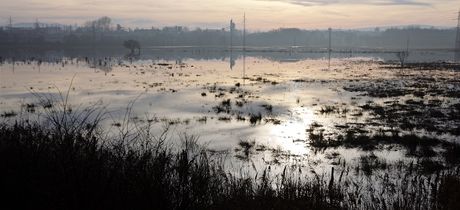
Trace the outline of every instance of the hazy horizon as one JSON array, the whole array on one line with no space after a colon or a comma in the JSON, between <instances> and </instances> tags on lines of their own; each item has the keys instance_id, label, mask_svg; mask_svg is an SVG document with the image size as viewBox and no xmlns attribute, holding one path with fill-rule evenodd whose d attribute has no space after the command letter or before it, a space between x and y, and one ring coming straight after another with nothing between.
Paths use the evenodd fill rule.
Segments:
<instances>
[{"instance_id":1,"label":"hazy horizon","mask_svg":"<svg viewBox=\"0 0 460 210\"><path fill-rule=\"evenodd\" d=\"M133 28L145 28L178 25L193 28L197 27L206 28L226 28L231 18L241 28L243 20L243 13L246 12L247 22L247 28L251 31L264 31L279 28L322 29L329 27L343 29L360 29L364 28L415 25L428 25L438 27L455 27L457 23L456 19L459 5L457 0L372 0L368 1L360 0L252 0L220 1L201 0L179 1L168 1L162 0L151 2L145 0L119 1L114 2L106 0L67 0L56 2L49 2L42 0L19 0L12 2L4 2L0 10L3 15L0 19L0 25L6 25L10 16L13 18L13 23L28 23L38 21L46 23L75 24L80 25L87 21L103 16L111 16L113 23Z\"/></svg>"}]
</instances>

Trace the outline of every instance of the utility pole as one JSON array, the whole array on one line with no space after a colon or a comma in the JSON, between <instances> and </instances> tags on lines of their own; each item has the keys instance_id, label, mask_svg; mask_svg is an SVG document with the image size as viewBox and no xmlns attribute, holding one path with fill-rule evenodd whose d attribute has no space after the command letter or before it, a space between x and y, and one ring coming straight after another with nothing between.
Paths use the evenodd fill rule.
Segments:
<instances>
[{"instance_id":1,"label":"utility pole","mask_svg":"<svg viewBox=\"0 0 460 210\"><path fill-rule=\"evenodd\" d=\"M234 48L233 47L233 36L235 28L235 24L231 18L230 23L230 49Z\"/></svg>"},{"instance_id":2,"label":"utility pole","mask_svg":"<svg viewBox=\"0 0 460 210\"><path fill-rule=\"evenodd\" d=\"M230 21L230 69L232 69L235 64L235 62L233 56L233 36L236 26L232 19Z\"/></svg>"},{"instance_id":3,"label":"utility pole","mask_svg":"<svg viewBox=\"0 0 460 210\"><path fill-rule=\"evenodd\" d=\"M243 87L245 84L245 70L246 66L245 61L246 45L246 19L245 14L244 12L243 28Z\"/></svg>"},{"instance_id":4,"label":"utility pole","mask_svg":"<svg viewBox=\"0 0 460 210\"><path fill-rule=\"evenodd\" d=\"M460 62L460 9L459 11L457 21L458 21L457 28L456 40L455 51L455 61Z\"/></svg>"},{"instance_id":5,"label":"utility pole","mask_svg":"<svg viewBox=\"0 0 460 210\"><path fill-rule=\"evenodd\" d=\"M12 17L10 15L9 19L8 28L10 30L12 30L13 24Z\"/></svg>"},{"instance_id":6,"label":"utility pole","mask_svg":"<svg viewBox=\"0 0 460 210\"><path fill-rule=\"evenodd\" d=\"M332 30L330 27L328 30L329 40L328 51L330 52L332 50L331 47L331 34Z\"/></svg>"},{"instance_id":7,"label":"utility pole","mask_svg":"<svg viewBox=\"0 0 460 210\"><path fill-rule=\"evenodd\" d=\"M34 24L34 29L37 30L41 27L40 26L38 19L37 18Z\"/></svg>"},{"instance_id":8,"label":"utility pole","mask_svg":"<svg viewBox=\"0 0 460 210\"><path fill-rule=\"evenodd\" d=\"M11 16L10 15L8 22L7 30L8 38L9 41L16 42L16 39L14 35L13 34L13 21ZM14 71L14 59L13 61L13 73Z\"/></svg>"},{"instance_id":9,"label":"utility pole","mask_svg":"<svg viewBox=\"0 0 460 210\"><path fill-rule=\"evenodd\" d=\"M246 49L246 22L245 13L244 13L243 28L243 51L247 50Z\"/></svg>"}]
</instances>

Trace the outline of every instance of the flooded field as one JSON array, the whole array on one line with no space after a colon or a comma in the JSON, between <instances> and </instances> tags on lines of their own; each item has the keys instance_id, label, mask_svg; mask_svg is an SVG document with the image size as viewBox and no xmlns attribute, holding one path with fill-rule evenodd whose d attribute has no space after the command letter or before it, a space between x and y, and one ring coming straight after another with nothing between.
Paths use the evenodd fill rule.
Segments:
<instances>
[{"instance_id":1,"label":"flooded field","mask_svg":"<svg viewBox=\"0 0 460 210\"><path fill-rule=\"evenodd\" d=\"M428 200L437 194L420 192L442 189L438 178L457 174L460 161L460 73L458 64L447 62L408 62L402 69L399 63L383 56L334 57L330 60L323 57L309 57L293 58L289 56L238 56L232 57L212 58L181 58L172 60L168 58L84 57L69 57L49 56L46 60L37 58L19 59L5 58L0 66L0 119L3 125L12 125L19 121L37 121L44 125L82 126L75 129L91 130L91 124L78 124L82 122L97 122L106 138L163 140L177 148L189 139L195 139L215 161L223 161L225 168L237 177L254 176L254 182L262 175L261 181L285 179L287 172L289 180L313 178L320 188L328 188L327 202L334 206L382 208L389 204L400 205L407 189L415 195L412 199L430 206L437 205ZM339 193L344 203L334 203L333 192Z\"/></svg>"},{"instance_id":2,"label":"flooded field","mask_svg":"<svg viewBox=\"0 0 460 210\"><path fill-rule=\"evenodd\" d=\"M418 67L399 68L398 64L386 62L382 59L371 57L333 58L330 62L323 58L285 59L273 60L261 57L238 57L234 60L222 59L183 59L179 60L147 59L132 60L108 57L96 59L86 58L63 58L52 61L31 60L17 61L5 60L1 66L0 108L2 112L2 121L10 121L18 117L35 117L68 95L68 103L76 109L96 105L103 107L106 112L104 126L114 132L125 126L135 126L139 123L149 123L159 135L166 124L174 130L171 135L187 134L199 136L200 142L205 143L214 151L236 151L236 156L244 158L238 152L244 144L250 142L254 146L252 154L258 165L273 164L294 159L302 164L305 159L319 158L327 164L337 164L337 159L354 160L368 152L356 152L355 149L373 150L392 142L375 142L369 145L353 145L340 141L351 135L371 137L381 135L412 135L457 143L460 133L460 72L450 65L428 67L423 69ZM400 160L406 152L391 148L377 151L383 157L392 160ZM126 125L127 108L129 108L129 119L136 123ZM318 148L327 149L327 152L317 153Z\"/></svg>"}]
</instances>

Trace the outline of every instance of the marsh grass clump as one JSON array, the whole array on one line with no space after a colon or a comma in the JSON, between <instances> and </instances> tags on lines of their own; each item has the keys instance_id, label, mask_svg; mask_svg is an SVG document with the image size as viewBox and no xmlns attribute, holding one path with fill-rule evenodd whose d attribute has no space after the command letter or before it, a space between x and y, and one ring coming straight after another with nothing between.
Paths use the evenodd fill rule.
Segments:
<instances>
[{"instance_id":1,"label":"marsh grass clump","mask_svg":"<svg viewBox=\"0 0 460 210\"><path fill-rule=\"evenodd\" d=\"M313 123L308 130L307 128L308 136L309 143L312 147L320 149L340 146L340 142L325 136L324 131L326 130L322 129L316 130L316 126L320 126L314 123Z\"/></svg>"},{"instance_id":2,"label":"marsh grass clump","mask_svg":"<svg viewBox=\"0 0 460 210\"><path fill-rule=\"evenodd\" d=\"M22 107L25 108L26 111L30 113L35 113L36 109L37 106L33 103L25 103L27 104L23 104Z\"/></svg>"},{"instance_id":3,"label":"marsh grass clump","mask_svg":"<svg viewBox=\"0 0 460 210\"><path fill-rule=\"evenodd\" d=\"M256 124L261 122L262 118L262 114L259 112L260 113L256 114L251 113L249 117L249 121L251 125L256 125Z\"/></svg>"},{"instance_id":4,"label":"marsh grass clump","mask_svg":"<svg viewBox=\"0 0 460 210\"><path fill-rule=\"evenodd\" d=\"M245 102L244 100L240 101L236 100L238 101L235 101L235 105L239 107L243 107L243 106Z\"/></svg>"},{"instance_id":5,"label":"marsh grass clump","mask_svg":"<svg viewBox=\"0 0 460 210\"><path fill-rule=\"evenodd\" d=\"M282 123L281 120L274 118L267 118L263 120L266 122L264 123L271 123L275 125L280 125Z\"/></svg>"},{"instance_id":6,"label":"marsh grass clump","mask_svg":"<svg viewBox=\"0 0 460 210\"><path fill-rule=\"evenodd\" d=\"M231 100L229 99L225 100L224 99L221 103L222 106L231 106Z\"/></svg>"},{"instance_id":7,"label":"marsh grass clump","mask_svg":"<svg viewBox=\"0 0 460 210\"><path fill-rule=\"evenodd\" d=\"M263 108L265 108L265 109L268 113L272 113L273 109L273 106L269 104L265 104L261 105Z\"/></svg>"},{"instance_id":8,"label":"marsh grass clump","mask_svg":"<svg viewBox=\"0 0 460 210\"><path fill-rule=\"evenodd\" d=\"M359 157L359 164L360 168L366 176L369 176L373 174L374 170L380 169L378 170L383 170L387 168L387 164L385 160L378 157L374 154L372 153L368 155L363 155Z\"/></svg>"},{"instance_id":9,"label":"marsh grass clump","mask_svg":"<svg viewBox=\"0 0 460 210\"><path fill-rule=\"evenodd\" d=\"M1 115L0 113L0 117L7 118L14 117L19 113L17 113L14 111L4 111Z\"/></svg>"},{"instance_id":10,"label":"marsh grass clump","mask_svg":"<svg viewBox=\"0 0 460 210\"><path fill-rule=\"evenodd\" d=\"M247 119L245 117L239 114L236 116L236 120L239 121L244 121Z\"/></svg>"},{"instance_id":11,"label":"marsh grass clump","mask_svg":"<svg viewBox=\"0 0 460 210\"><path fill-rule=\"evenodd\" d=\"M326 105L322 107L321 108L319 111L321 114L330 114L336 112L337 107L336 107L332 105Z\"/></svg>"},{"instance_id":12,"label":"marsh grass clump","mask_svg":"<svg viewBox=\"0 0 460 210\"><path fill-rule=\"evenodd\" d=\"M218 114L224 112L222 113L226 113L229 114L231 111L231 100L229 99L225 99L227 100L223 100L219 105L213 107L213 110Z\"/></svg>"},{"instance_id":13,"label":"marsh grass clump","mask_svg":"<svg viewBox=\"0 0 460 210\"><path fill-rule=\"evenodd\" d=\"M220 92L214 96L217 98L220 98L225 96L225 93L224 92Z\"/></svg>"},{"instance_id":14,"label":"marsh grass clump","mask_svg":"<svg viewBox=\"0 0 460 210\"><path fill-rule=\"evenodd\" d=\"M324 147L328 146L327 142L325 142L324 135L324 130L319 130L319 132L315 132L315 128L314 130L313 128L309 130L309 135L310 145L314 146L315 147Z\"/></svg>"},{"instance_id":15,"label":"marsh grass clump","mask_svg":"<svg viewBox=\"0 0 460 210\"><path fill-rule=\"evenodd\" d=\"M207 116L202 116L204 117L201 117L195 120L198 122L202 123L206 123L207 121Z\"/></svg>"},{"instance_id":16,"label":"marsh grass clump","mask_svg":"<svg viewBox=\"0 0 460 210\"><path fill-rule=\"evenodd\" d=\"M49 109L53 107L53 105L49 100L47 103L43 104L42 105L43 108L45 109Z\"/></svg>"},{"instance_id":17,"label":"marsh grass clump","mask_svg":"<svg viewBox=\"0 0 460 210\"><path fill-rule=\"evenodd\" d=\"M231 121L231 117L223 116L222 116L217 119L220 121L230 122Z\"/></svg>"},{"instance_id":18,"label":"marsh grass clump","mask_svg":"<svg viewBox=\"0 0 460 210\"><path fill-rule=\"evenodd\" d=\"M243 155L237 155L237 157L239 157L241 159L249 160L249 158L250 154L254 152L254 149L256 144L254 140L240 140L238 143L239 148L238 146L235 150L236 151L242 151Z\"/></svg>"}]
</instances>

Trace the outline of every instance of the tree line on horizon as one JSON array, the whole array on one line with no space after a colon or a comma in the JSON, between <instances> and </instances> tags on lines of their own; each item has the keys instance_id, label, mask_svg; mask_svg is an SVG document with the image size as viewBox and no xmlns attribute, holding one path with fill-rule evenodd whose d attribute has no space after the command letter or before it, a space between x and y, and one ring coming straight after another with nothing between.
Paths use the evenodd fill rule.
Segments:
<instances>
[{"instance_id":1,"label":"tree line on horizon","mask_svg":"<svg viewBox=\"0 0 460 210\"><path fill-rule=\"evenodd\" d=\"M44 27L37 23L33 27L21 28L9 26L0 28L0 47L14 47L18 46L41 47L77 47L100 46L123 47L122 43L127 40L138 40L142 46L216 46L229 47L232 39L233 46L241 46L243 42L243 33L241 29L231 33L228 28L216 29L204 29L198 28L192 29L182 26L172 26L160 28L129 29L117 24L113 24L110 17L102 17L95 20L85 22L82 26L63 26L56 25L48 27ZM424 28L413 26L414 27L367 30L331 30L332 47L336 49L374 48L381 49L404 49L409 40L411 49L454 49L456 33L455 29ZM246 45L251 46L290 47L295 46L311 48L328 48L329 35L327 30L309 30L294 28L280 28L262 32L250 32L246 34Z\"/></svg>"}]
</instances>

